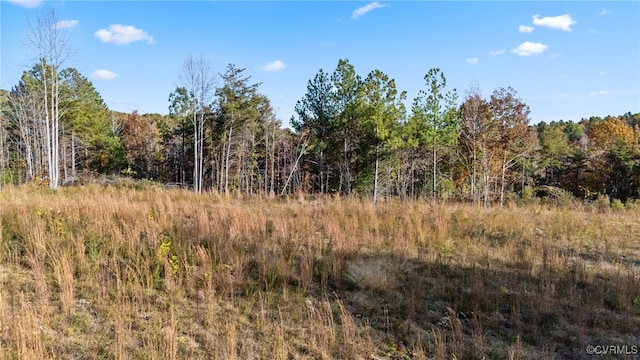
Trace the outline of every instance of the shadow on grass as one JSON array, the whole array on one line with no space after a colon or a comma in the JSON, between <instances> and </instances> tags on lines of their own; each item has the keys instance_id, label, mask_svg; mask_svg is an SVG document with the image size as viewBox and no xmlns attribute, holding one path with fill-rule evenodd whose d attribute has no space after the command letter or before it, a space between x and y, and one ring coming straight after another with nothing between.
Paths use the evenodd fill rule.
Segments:
<instances>
[{"instance_id":1,"label":"shadow on grass","mask_svg":"<svg viewBox=\"0 0 640 360\"><path fill-rule=\"evenodd\" d=\"M401 347L424 349L429 356L477 359L488 358L552 358L579 359L592 357L585 350L588 345L612 345L627 346L629 351L640 343L640 279L635 271L610 275L589 273L584 265L568 264L535 270L494 263L485 266L463 267L438 259L423 261L392 255L367 256L350 253L334 254L334 258L342 260L335 276L329 276L323 280L316 276L315 280L325 285L308 292L313 296L341 302L359 324L368 325L389 342Z\"/></svg>"}]
</instances>

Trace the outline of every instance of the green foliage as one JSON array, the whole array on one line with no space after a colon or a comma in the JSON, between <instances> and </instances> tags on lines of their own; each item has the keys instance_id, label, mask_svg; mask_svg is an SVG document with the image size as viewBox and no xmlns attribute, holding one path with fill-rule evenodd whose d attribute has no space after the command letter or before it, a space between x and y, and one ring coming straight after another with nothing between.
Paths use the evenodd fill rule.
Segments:
<instances>
[{"instance_id":1,"label":"green foliage","mask_svg":"<svg viewBox=\"0 0 640 360\"><path fill-rule=\"evenodd\" d=\"M18 179L17 169L6 169L1 171L0 172L0 185L4 185L17 183L16 182L17 177Z\"/></svg>"},{"instance_id":2,"label":"green foliage","mask_svg":"<svg viewBox=\"0 0 640 360\"><path fill-rule=\"evenodd\" d=\"M625 208L625 204L619 199L616 199L612 200L610 205L612 210L624 210Z\"/></svg>"},{"instance_id":3,"label":"green foliage","mask_svg":"<svg viewBox=\"0 0 640 360\"><path fill-rule=\"evenodd\" d=\"M363 93L361 106L365 121L364 125L373 141L377 144L391 145L395 140L394 136L397 132L405 111L404 105L402 101L406 98L406 92L398 93L395 83L395 80L390 78L380 70L373 70L364 81L362 88Z\"/></svg>"},{"instance_id":4,"label":"green foliage","mask_svg":"<svg viewBox=\"0 0 640 360\"><path fill-rule=\"evenodd\" d=\"M100 95L89 80L72 67L61 72L62 96L65 111L61 119L63 131L63 141L67 144L74 141L79 149L86 149L89 156L80 163L81 167L102 173L116 173L123 164L123 156L122 147L116 134L113 132L111 114Z\"/></svg>"},{"instance_id":5,"label":"green foliage","mask_svg":"<svg viewBox=\"0 0 640 360\"><path fill-rule=\"evenodd\" d=\"M640 197L640 114L585 118L578 122L561 120L529 126L529 108L511 87L498 88L485 100L475 86L459 108L456 90L447 88L447 80L439 68L432 68L424 75L425 87L413 100L409 117L405 112L406 93L397 89L394 79L377 69L361 77L348 59L340 59L333 73L320 69L307 84L306 93L295 105L296 116L291 119L292 130L282 129L268 98L258 92L261 83L252 83L244 68L229 63L213 96L213 82L205 84L199 80L213 79L205 61L189 59L194 71L193 84L199 82L209 90L183 83L169 95L169 115L151 114L126 114L110 111L92 83L75 68L59 69L43 60L26 70L11 91L0 91L0 184L36 181L46 185L48 168L44 132L44 91L59 83L60 97L60 168L72 183L77 173L119 174L183 184L196 179L220 191L285 193L291 191L349 194L383 193L402 197L431 195L489 201L522 191L521 198L532 196L529 188L548 186L563 189L584 200L594 200L599 193L624 203Z\"/></svg>"},{"instance_id":6,"label":"green foliage","mask_svg":"<svg viewBox=\"0 0 640 360\"><path fill-rule=\"evenodd\" d=\"M194 112L193 103L192 99L193 95L189 94L185 87L176 87L175 91L170 94L169 99L170 106L169 107L169 114L177 117L181 119L189 117Z\"/></svg>"},{"instance_id":7,"label":"green foliage","mask_svg":"<svg viewBox=\"0 0 640 360\"><path fill-rule=\"evenodd\" d=\"M415 99L412 108L412 114L410 121L418 123L415 125L418 129L420 143L430 147L432 151L437 147L446 147L455 143L459 135L460 120L456 110L457 93L455 89L445 93L446 83L446 78L440 69L435 68L429 70L424 78L427 85L428 91L421 90Z\"/></svg>"},{"instance_id":8,"label":"green foliage","mask_svg":"<svg viewBox=\"0 0 640 360\"><path fill-rule=\"evenodd\" d=\"M246 68L239 68L232 64L228 64L226 72L222 75L223 86L217 89L216 92L219 109L219 113L217 121L226 126L236 126L240 128L244 126L254 126L260 117L260 106L266 99L262 96L258 94L257 90L261 83L250 84L251 77L244 74Z\"/></svg>"},{"instance_id":9,"label":"green foliage","mask_svg":"<svg viewBox=\"0 0 640 360\"><path fill-rule=\"evenodd\" d=\"M527 201L532 199L534 195L534 191L533 187L529 186L525 186L523 190L522 191L522 200Z\"/></svg>"},{"instance_id":10,"label":"green foliage","mask_svg":"<svg viewBox=\"0 0 640 360\"><path fill-rule=\"evenodd\" d=\"M636 198L640 195L640 191L637 184L640 184L640 148L623 141L618 141L606 154L604 158L606 161L602 163L602 167L600 172L603 176L607 186L607 190L613 198L619 199L623 202L630 198Z\"/></svg>"},{"instance_id":11,"label":"green foliage","mask_svg":"<svg viewBox=\"0 0 640 360\"><path fill-rule=\"evenodd\" d=\"M307 85L307 92L303 98L297 101L295 108L298 118L292 119L292 126L297 131L301 131L306 130L310 132L315 140L314 143L320 143L326 140L334 128L335 99L332 92L333 86L327 73L321 68L312 81L310 79Z\"/></svg>"},{"instance_id":12,"label":"green foliage","mask_svg":"<svg viewBox=\"0 0 640 360\"><path fill-rule=\"evenodd\" d=\"M430 151L431 173L431 191L433 196L438 195L438 170L439 152L447 149L456 143L460 134L461 121L456 105L457 95L455 89L445 92L446 84L446 79L443 73L437 67L428 71L424 78L428 90L421 90L413 102L412 113L407 123L408 137L408 145L415 147L422 147Z\"/></svg>"},{"instance_id":13,"label":"green foliage","mask_svg":"<svg viewBox=\"0 0 640 360\"><path fill-rule=\"evenodd\" d=\"M364 115L360 106L362 101L362 90L363 82L360 76L356 74L354 66L346 59L340 59L338 64L331 77L333 85L332 92L335 103L335 130L336 136L334 140L336 144L336 148L341 149L342 160L340 166L340 189L341 193L347 195L351 193L354 181L358 176L358 167L361 167L362 158L358 155L358 150L363 140L365 129L363 129Z\"/></svg>"},{"instance_id":14,"label":"green foliage","mask_svg":"<svg viewBox=\"0 0 640 360\"><path fill-rule=\"evenodd\" d=\"M164 236L160 245L157 252L157 257L160 262L165 266L171 276L175 276L178 272L180 268L178 256L172 251L172 243L170 238Z\"/></svg>"}]
</instances>

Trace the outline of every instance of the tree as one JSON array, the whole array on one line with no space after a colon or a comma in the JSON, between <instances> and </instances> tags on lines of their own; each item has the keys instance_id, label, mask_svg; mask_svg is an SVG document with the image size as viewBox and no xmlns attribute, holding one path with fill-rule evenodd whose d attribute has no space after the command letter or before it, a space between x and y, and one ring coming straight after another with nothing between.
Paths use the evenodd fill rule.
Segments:
<instances>
[{"instance_id":1,"label":"tree","mask_svg":"<svg viewBox=\"0 0 640 360\"><path fill-rule=\"evenodd\" d=\"M379 191L378 187L379 179L379 169L380 159L383 152L393 145L397 138L393 135L396 135L405 111L402 101L407 96L405 92L398 94L395 84L395 80L391 79L380 70L373 70L364 81L362 87L363 110L365 126L367 130L374 147L374 168L373 201L377 201Z\"/></svg>"},{"instance_id":2,"label":"tree","mask_svg":"<svg viewBox=\"0 0 640 360\"><path fill-rule=\"evenodd\" d=\"M355 151L361 138L360 129L362 120L362 115L360 111L361 93L362 79L355 72L354 66L349 63L348 59L340 59L336 69L332 74L331 79L333 85L332 92L335 103L335 130L341 133L342 141L342 163L340 167L340 177L339 190L343 195L347 195L351 193L354 179L357 175L354 168L355 158Z\"/></svg>"},{"instance_id":3,"label":"tree","mask_svg":"<svg viewBox=\"0 0 640 360\"><path fill-rule=\"evenodd\" d=\"M504 194L506 182L507 171L516 164L518 160L532 152L535 148L537 139L532 129L528 127L530 110L528 106L517 97L517 93L512 87L495 89L489 103L491 112L493 119L496 123L496 149L499 155L500 161L500 205L502 206L504 202Z\"/></svg>"},{"instance_id":4,"label":"tree","mask_svg":"<svg viewBox=\"0 0 640 360\"><path fill-rule=\"evenodd\" d=\"M21 80L18 85L14 86L9 94L7 107L6 111L8 122L17 134L19 140L16 145L22 159L24 159L25 177L25 181L30 181L42 172L44 158L41 154L45 151L44 130L44 125L42 103L34 90L30 91L30 87L35 85L27 85L31 83L25 71Z\"/></svg>"},{"instance_id":5,"label":"tree","mask_svg":"<svg viewBox=\"0 0 640 360\"><path fill-rule=\"evenodd\" d=\"M259 106L261 130L262 136L260 141L263 145L264 151L264 156L262 162L263 169L260 173L264 173L263 182L264 193L273 196L276 192L276 145L280 139L281 133L281 124L276 115L269 101L265 96L263 103Z\"/></svg>"},{"instance_id":6,"label":"tree","mask_svg":"<svg viewBox=\"0 0 640 360\"><path fill-rule=\"evenodd\" d=\"M128 115L126 122L123 125L123 142L129 167L137 177L150 178L154 176L155 159L158 152L159 132L154 123L146 116L141 116L135 111Z\"/></svg>"},{"instance_id":7,"label":"tree","mask_svg":"<svg viewBox=\"0 0 640 360\"><path fill-rule=\"evenodd\" d=\"M69 55L70 51L68 43L68 30L64 27L59 26L59 22L55 10L51 9L41 14L34 20L30 22L27 32L27 41L35 50L39 59L43 86L42 93L44 115L45 135L49 185L51 189L56 189L59 182L59 130L60 108L60 79L59 72L62 65Z\"/></svg>"},{"instance_id":8,"label":"tree","mask_svg":"<svg viewBox=\"0 0 640 360\"><path fill-rule=\"evenodd\" d=\"M169 112L170 116L176 117L180 125L179 132L180 141L178 159L179 166L178 175L178 181L182 188L186 182L187 154L186 142L188 135L188 131L193 131L189 129L188 130L186 122L192 115L196 111L193 107L193 101L190 97L189 93L185 87L176 87L175 91L170 94L169 99ZM192 123L193 126L196 123Z\"/></svg>"},{"instance_id":9,"label":"tree","mask_svg":"<svg viewBox=\"0 0 640 360\"><path fill-rule=\"evenodd\" d=\"M598 122L590 127L588 134L589 142L588 149L591 171L591 178L586 187L608 195L613 198L618 198L624 201L628 198L637 195L637 187L639 163L638 159L640 155L638 140L633 129L618 117L609 117L605 120Z\"/></svg>"},{"instance_id":10,"label":"tree","mask_svg":"<svg viewBox=\"0 0 640 360\"><path fill-rule=\"evenodd\" d=\"M233 64L228 64L227 69L224 74L220 74L222 81L222 86L216 89L218 109L215 118L215 125L214 134L219 140L220 145L217 149L217 182L219 190L229 193L230 189L231 171L233 170L233 185L237 190L252 191L257 164L257 155L256 150L260 132L263 127L261 123L269 118L270 106L268 99L257 91L260 83L250 84L251 77L243 74L247 69L237 67Z\"/></svg>"},{"instance_id":11,"label":"tree","mask_svg":"<svg viewBox=\"0 0 640 360\"><path fill-rule=\"evenodd\" d=\"M295 108L298 118L292 118L291 123L294 129L299 132L308 131L309 135L310 151L315 157L314 162L317 164L316 171L320 193L326 193L328 190L329 177L330 175L326 167L325 158L325 153L327 149L330 138L334 133L335 123L335 117L337 105L333 91L333 85L328 74L321 68L312 81L308 80L307 91L303 98L297 101Z\"/></svg>"},{"instance_id":12,"label":"tree","mask_svg":"<svg viewBox=\"0 0 640 360\"><path fill-rule=\"evenodd\" d=\"M640 195L640 191L638 185L640 182L640 148L635 144L629 143L622 141L618 141L606 154L606 167L600 172L605 180L607 194L612 198L619 199L625 203L629 198L636 198Z\"/></svg>"},{"instance_id":13,"label":"tree","mask_svg":"<svg viewBox=\"0 0 640 360\"><path fill-rule=\"evenodd\" d=\"M210 62L201 57L196 59L190 55L184 63L183 70L180 79L180 83L188 91L188 96L192 103L192 119L194 127L194 172L193 181L194 191L198 192L202 191L204 171L203 166L204 164L203 159L205 114L210 106L211 98L214 93L216 79L211 67Z\"/></svg>"},{"instance_id":14,"label":"tree","mask_svg":"<svg viewBox=\"0 0 640 360\"><path fill-rule=\"evenodd\" d=\"M429 148L431 153L432 179L432 196L436 196L437 192L438 156L438 150L447 148L456 143L459 133L460 121L456 109L456 103L457 95L455 89L445 92L446 84L446 79L443 73L438 68L433 68L427 72L424 78L428 89L427 91L421 90L415 99L412 108L412 114L409 122L414 122L419 132L420 142Z\"/></svg>"},{"instance_id":15,"label":"tree","mask_svg":"<svg viewBox=\"0 0 640 360\"><path fill-rule=\"evenodd\" d=\"M592 145L592 149L603 150L609 149L619 141L628 144L632 144L637 142L632 128L616 117L612 117L605 121L597 124L590 130L589 135Z\"/></svg>"},{"instance_id":16,"label":"tree","mask_svg":"<svg viewBox=\"0 0 640 360\"><path fill-rule=\"evenodd\" d=\"M473 87L468 92L460 110L461 119L460 144L467 158L470 158L471 163L470 190L474 204L478 199L477 194L478 172L479 170L482 176L482 185L483 203L486 207L488 201L490 168L490 142L494 129L492 119L490 115L489 104L481 96L478 87Z\"/></svg>"},{"instance_id":17,"label":"tree","mask_svg":"<svg viewBox=\"0 0 640 360\"><path fill-rule=\"evenodd\" d=\"M9 122L8 118L5 114L5 112L8 107L8 92L4 90L0 90L0 190L5 183L10 183L12 179L9 165L10 154L9 149Z\"/></svg>"},{"instance_id":18,"label":"tree","mask_svg":"<svg viewBox=\"0 0 640 360\"><path fill-rule=\"evenodd\" d=\"M567 162L574 153L574 149L569 142L569 137L564 129L564 124L560 123L553 123L549 125L543 124L539 124L539 141L541 146L540 151L540 165L544 173L545 182L550 185L558 186L558 178L562 170L566 168Z\"/></svg>"},{"instance_id":19,"label":"tree","mask_svg":"<svg viewBox=\"0 0 640 360\"><path fill-rule=\"evenodd\" d=\"M61 91L61 105L64 111L60 118L63 161L64 179L68 179L69 162L71 166L71 177L76 178L76 166L79 163L83 169L90 169L102 173L119 171L125 160L118 135L112 131L110 120L110 113L101 96L88 79L73 68L68 68L61 71L60 87ZM82 162L79 158L83 148L86 155ZM70 153L71 160L64 154Z\"/></svg>"}]
</instances>

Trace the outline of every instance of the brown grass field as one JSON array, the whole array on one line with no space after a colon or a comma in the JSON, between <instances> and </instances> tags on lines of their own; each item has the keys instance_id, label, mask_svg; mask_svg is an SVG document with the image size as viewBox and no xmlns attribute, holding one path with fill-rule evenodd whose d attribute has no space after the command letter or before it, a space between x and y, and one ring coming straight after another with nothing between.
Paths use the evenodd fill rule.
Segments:
<instances>
[{"instance_id":1,"label":"brown grass field","mask_svg":"<svg viewBox=\"0 0 640 360\"><path fill-rule=\"evenodd\" d=\"M631 351L640 344L640 206L615 209L600 204L559 207L539 203L486 208L470 205L391 200L375 204L363 198L231 198L151 187L89 185L51 191L27 186L0 189L0 359L592 359L585 349L590 345L616 345ZM596 358L621 358L611 353Z\"/></svg>"}]
</instances>

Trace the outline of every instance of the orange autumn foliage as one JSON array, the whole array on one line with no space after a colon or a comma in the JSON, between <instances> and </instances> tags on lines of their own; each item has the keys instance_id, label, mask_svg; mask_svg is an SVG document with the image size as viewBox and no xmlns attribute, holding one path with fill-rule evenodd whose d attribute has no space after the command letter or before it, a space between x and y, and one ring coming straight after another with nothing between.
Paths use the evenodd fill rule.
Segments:
<instances>
[{"instance_id":1,"label":"orange autumn foliage","mask_svg":"<svg viewBox=\"0 0 640 360\"><path fill-rule=\"evenodd\" d=\"M589 138L591 139L594 149L599 149L604 150L609 148L619 141L621 141L627 144L632 144L637 142L637 138L632 128L616 117L613 117L594 126L589 134Z\"/></svg>"}]
</instances>

